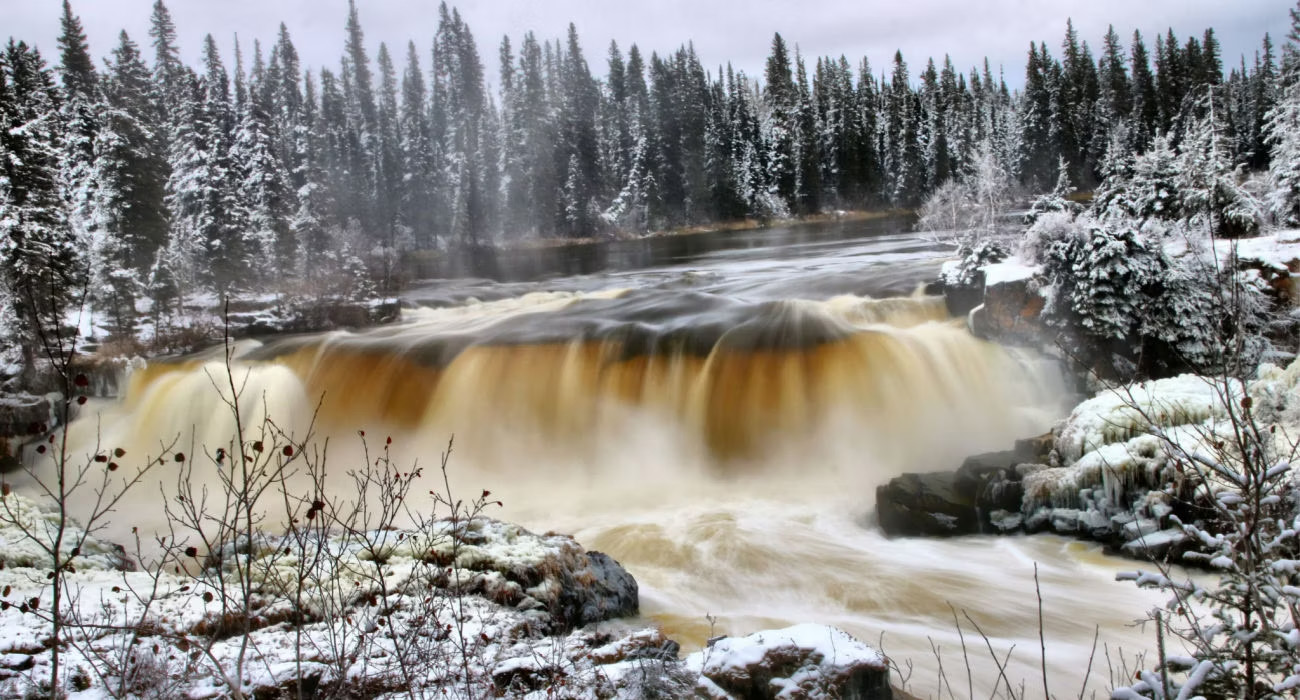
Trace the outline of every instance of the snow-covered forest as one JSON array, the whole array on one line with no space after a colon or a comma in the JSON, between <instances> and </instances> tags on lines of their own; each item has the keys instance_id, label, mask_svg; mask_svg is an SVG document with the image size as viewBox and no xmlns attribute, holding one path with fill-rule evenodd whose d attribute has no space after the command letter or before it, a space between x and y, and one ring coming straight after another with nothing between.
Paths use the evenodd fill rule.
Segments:
<instances>
[{"instance_id":1,"label":"snow-covered forest","mask_svg":"<svg viewBox=\"0 0 1300 700\"><path fill-rule=\"evenodd\" d=\"M10 304L20 317L88 279L94 306L122 331L142 300L164 311L194 291L306 289L352 295L394 285L396 264L407 251L503 243L529 237L583 238L618 232L639 232L751 217L763 220L835 209L914 208L941 185L993 167L1030 192L1051 188L1063 159L1071 185L1087 190L1143 153L1150 168L1170 165L1159 155L1179 146L1214 104L1225 164L1263 171L1270 165L1269 119L1294 119L1295 106L1280 99L1292 51L1278 58L1267 35L1255 56L1226 66L1212 29L1184 41L1170 32L1151 41L1110 31L1095 50L1068 25L1060 47L1031 43L1023 90L1012 92L988 64L965 71L946 60L910 66L901 54L883 68L841 57L807 58L777 34L762 77L702 65L690 43L664 57L611 44L594 72L575 27L563 40L504 38L494 59L485 60L469 27L444 3L436 36L401 47L368 46L355 5L344 19L341 70L303 66L285 25L272 46L222 45L208 36L201 66L183 65L173 22L162 0L154 6L147 46L127 35L92 38L108 56L98 65L82 24L66 1L56 58L14 37L0 60L0 208L7 287L37 297ZM1293 196L1275 208L1286 219L1300 214ZM1280 180L1300 196L1296 177Z\"/></svg>"}]
</instances>

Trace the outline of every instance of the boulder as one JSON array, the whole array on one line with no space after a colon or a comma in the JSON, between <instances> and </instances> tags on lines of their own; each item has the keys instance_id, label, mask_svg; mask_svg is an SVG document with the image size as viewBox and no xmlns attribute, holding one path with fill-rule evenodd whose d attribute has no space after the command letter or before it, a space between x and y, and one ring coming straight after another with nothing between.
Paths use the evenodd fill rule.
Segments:
<instances>
[{"instance_id":1,"label":"boulder","mask_svg":"<svg viewBox=\"0 0 1300 700\"><path fill-rule=\"evenodd\" d=\"M938 472L921 474L911 473L899 476L876 488L877 519L885 534L911 536L956 536L978 533L979 523L975 508L975 494L968 489L966 483L959 484L957 472Z\"/></svg>"},{"instance_id":2,"label":"boulder","mask_svg":"<svg viewBox=\"0 0 1300 700\"><path fill-rule=\"evenodd\" d=\"M564 628L572 628L599 621L636 615L639 610L639 590L637 582L618 562L602 552L588 551L576 567L565 568L561 575L561 588L551 611L557 622Z\"/></svg>"},{"instance_id":3,"label":"boulder","mask_svg":"<svg viewBox=\"0 0 1300 700\"><path fill-rule=\"evenodd\" d=\"M1045 305L1045 298L1038 293L1032 279L1012 279L983 287L982 303L971 310L968 316L968 324L973 334L984 339L1004 344L1037 346L1051 340L1053 333L1042 322L1041 315Z\"/></svg>"},{"instance_id":4,"label":"boulder","mask_svg":"<svg viewBox=\"0 0 1300 700\"><path fill-rule=\"evenodd\" d=\"M1039 456L1045 443L1050 448L1050 435L1021 441L1015 450L987 453L968 457L957 471L920 474L905 474L877 487L877 517L885 534L911 536L957 536L1004 530L1009 521L1004 514L1019 512L1023 495L1020 472L1016 467ZM1003 516L994 518L997 511L1003 511Z\"/></svg>"},{"instance_id":5,"label":"boulder","mask_svg":"<svg viewBox=\"0 0 1300 700\"><path fill-rule=\"evenodd\" d=\"M976 284L949 284L942 282L932 288L927 288L926 293L938 292L944 296L945 305L950 315L957 317L963 316L969 313L983 302L984 287L983 278L983 272L977 274Z\"/></svg>"},{"instance_id":6,"label":"boulder","mask_svg":"<svg viewBox=\"0 0 1300 700\"><path fill-rule=\"evenodd\" d=\"M811 624L803 624L779 630L765 631L739 638L725 638L687 659L687 666L699 665L701 677L697 686L697 696L730 700L763 700L779 698L835 698L845 700L891 700L893 696L889 681L888 662L882 653L834 627Z\"/></svg>"}]
</instances>

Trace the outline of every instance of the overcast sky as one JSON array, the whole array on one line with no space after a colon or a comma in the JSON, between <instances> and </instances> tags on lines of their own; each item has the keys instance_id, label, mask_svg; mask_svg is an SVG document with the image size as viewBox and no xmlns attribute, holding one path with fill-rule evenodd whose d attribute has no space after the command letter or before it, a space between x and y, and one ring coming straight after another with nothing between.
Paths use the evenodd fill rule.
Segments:
<instances>
[{"instance_id":1,"label":"overcast sky","mask_svg":"<svg viewBox=\"0 0 1300 700\"><path fill-rule=\"evenodd\" d=\"M1225 63L1235 65L1243 53L1250 63L1265 31L1280 45L1288 31L1290 0L1036 0L648 0L636 3L614 0L464 0L458 8L474 34L489 77L498 75L497 52L502 36L508 34L516 48L523 33L532 29L540 39L564 38L569 21L575 22L592 72L604 75L606 48L613 39L624 49L636 42L648 58L650 51L668 52L690 40L710 71L726 61L758 77L775 31L808 56L846 55L855 66L861 57L868 56L876 73L887 67L895 50L901 48L915 79L931 55L939 62L946 52L964 73L988 56L995 72L1002 66L1013 89L1023 82L1024 59L1029 41L1045 41L1057 57L1068 17L1097 54L1108 23L1127 41L1135 28L1141 30L1153 55L1152 36L1172 27L1181 42L1213 26L1222 45ZM203 35L213 33L230 67L234 35L246 43L273 40L280 21L285 22L307 68L337 67L344 40L347 0L169 0L186 61L196 66ZM357 0L372 59L380 40L388 43L400 70L408 40L415 40L425 67L437 21L437 0ZM82 18L95 56L107 55L122 28L144 47L153 0L73 0L73 11ZM0 0L0 31L39 46L51 63L56 63L61 0Z\"/></svg>"}]
</instances>

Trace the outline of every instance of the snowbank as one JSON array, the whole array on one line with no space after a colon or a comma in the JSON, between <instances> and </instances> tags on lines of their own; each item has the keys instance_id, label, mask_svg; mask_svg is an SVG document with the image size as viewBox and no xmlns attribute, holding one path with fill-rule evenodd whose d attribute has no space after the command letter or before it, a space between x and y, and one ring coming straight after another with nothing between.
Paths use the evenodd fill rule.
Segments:
<instances>
[{"instance_id":1,"label":"snowbank","mask_svg":"<svg viewBox=\"0 0 1300 700\"><path fill-rule=\"evenodd\" d=\"M1300 263L1300 230L1283 230L1271 234L1252 238L1234 239L1220 239L1215 241L1216 252L1221 260L1226 260L1235 246L1238 260L1254 260L1274 269L1287 270Z\"/></svg>"}]
</instances>

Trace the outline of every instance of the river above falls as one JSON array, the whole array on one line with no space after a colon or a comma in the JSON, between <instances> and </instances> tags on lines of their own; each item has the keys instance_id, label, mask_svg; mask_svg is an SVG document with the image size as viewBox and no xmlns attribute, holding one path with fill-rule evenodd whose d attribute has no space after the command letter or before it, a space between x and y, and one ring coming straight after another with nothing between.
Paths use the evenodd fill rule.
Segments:
<instances>
[{"instance_id":1,"label":"river above falls","mask_svg":"<svg viewBox=\"0 0 1300 700\"><path fill-rule=\"evenodd\" d=\"M453 434L452 486L470 495L486 488L505 505L488 513L535 529L571 532L587 547L611 553L640 581L643 615L691 648L715 634L741 634L796 622L833 623L917 667L909 685L920 695L938 694L937 644L950 681L964 693L965 675L953 610L970 612L1000 656L1014 645L1009 675L1037 686L1038 631L1033 564L1038 563L1053 692L1077 696L1097 628L1101 640L1089 687L1110 685L1103 654L1150 647L1140 631L1128 627L1155 599L1113 579L1116 571L1134 568L1085 544L1047 537L892 540L881 536L872 515L875 486L902 472L954 468L968 454L1006 448L1016 439L1044 432L1068 410L1068 397L1054 360L981 342L947 314L942 299L921 294L952 248L908 232L906 219L884 218L599 244L576 250L545 249L529 264L517 250L482 277L419 282L405 296L405 321L390 327L241 344L235 365L245 425L269 417L287 431L328 438L338 494L350 488L342 471L362 457L360 431L373 446L391 436L394 461L432 466ZM155 450L160 440L178 436L196 455L224 442L234 423L212 378L225 370L211 355L152 365L132 376L127 396L72 426L73 444L122 445L135 455ZM157 488L149 486L109 535L158 524ZM993 688L997 669L963 617L978 687Z\"/></svg>"}]
</instances>

